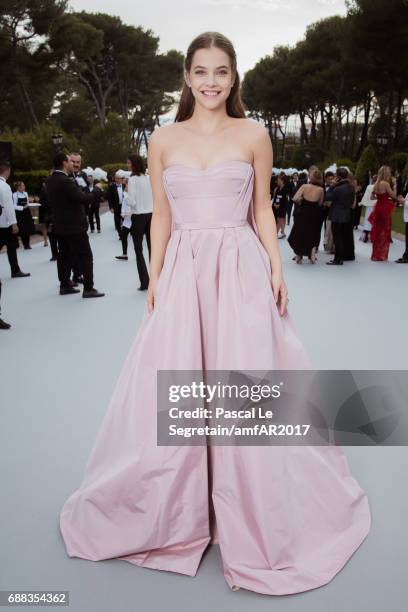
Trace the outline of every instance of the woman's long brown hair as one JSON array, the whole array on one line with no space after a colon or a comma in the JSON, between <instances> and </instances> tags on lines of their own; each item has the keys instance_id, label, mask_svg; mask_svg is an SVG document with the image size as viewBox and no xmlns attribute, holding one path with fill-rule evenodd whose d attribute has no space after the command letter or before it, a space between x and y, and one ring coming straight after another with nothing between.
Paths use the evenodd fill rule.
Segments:
<instances>
[{"instance_id":1,"label":"woman's long brown hair","mask_svg":"<svg viewBox=\"0 0 408 612\"><path fill-rule=\"evenodd\" d=\"M190 44L188 48L184 64L184 68L186 72L190 71L194 54L199 49L207 49L214 47L221 49L230 57L232 72L235 77L234 83L226 102L226 110L228 115L232 117L241 118L245 118L245 107L241 98L240 89L240 78L237 69L237 63L235 50L230 40L220 33L208 31L198 35ZM193 114L195 103L195 99L190 88L185 81L183 76L183 86L177 112L175 119L175 123L189 119Z\"/></svg>"},{"instance_id":2,"label":"woman's long brown hair","mask_svg":"<svg viewBox=\"0 0 408 612\"><path fill-rule=\"evenodd\" d=\"M132 170L132 174L135 175L139 176L146 173L146 164L143 158L140 156L136 154L132 154L128 156L128 160L130 161Z\"/></svg>"}]
</instances>

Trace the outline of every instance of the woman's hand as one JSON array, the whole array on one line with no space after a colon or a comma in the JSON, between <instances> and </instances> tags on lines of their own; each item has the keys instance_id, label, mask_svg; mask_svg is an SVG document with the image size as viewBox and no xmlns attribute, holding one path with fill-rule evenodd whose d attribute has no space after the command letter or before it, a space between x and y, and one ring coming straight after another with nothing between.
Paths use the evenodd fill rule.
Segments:
<instances>
[{"instance_id":1,"label":"woman's hand","mask_svg":"<svg viewBox=\"0 0 408 612\"><path fill-rule=\"evenodd\" d=\"M287 288L285 282L281 273L272 274L272 288L275 300L278 304L279 310L280 315L282 316L286 313L287 309L287 304L289 300Z\"/></svg>"},{"instance_id":2,"label":"woman's hand","mask_svg":"<svg viewBox=\"0 0 408 612\"><path fill-rule=\"evenodd\" d=\"M148 312L149 314L154 311L155 302L156 288L158 280L158 278L150 277L149 286L148 285L147 296L147 304Z\"/></svg>"}]
</instances>

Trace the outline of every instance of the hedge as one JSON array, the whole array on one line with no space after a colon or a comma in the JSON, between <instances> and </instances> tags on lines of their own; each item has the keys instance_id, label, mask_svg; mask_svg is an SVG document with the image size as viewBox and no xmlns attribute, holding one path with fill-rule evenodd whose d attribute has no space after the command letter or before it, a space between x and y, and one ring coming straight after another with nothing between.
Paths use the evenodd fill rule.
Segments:
<instances>
[{"instance_id":1,"label":"hedge","mask_svg":"<svg viewBox=\"0 0 408 612\"><path fill-rule=\"evenodd\" d=\"M348 168L353 175L355 172L356 167L356 163L354 162L349 158L340 158L335 161L337 167L348 167Z\"/></svg>"},{"instance_id":2,"label":"hedge","mask_svg":"<svg viewBox=\"0 0 408 612\"><path fill-rule=\"evenodd\" d=\"M49 176L50 172L49 170L37 170L33 171L20 171L14 172L11 178L11 184L14 191L14 183L17 182L22 181L25 183L26 189L29 195L34 195L39 196L43 181Z\"/></svg>"},{"instance_id":3,"label":"hedge","mask_svg":"<svg viewBox=\"0 0 408 612\"><path fill-rule=\"evenodd\" d=\"M389 157L388 162L388 163L391 167L393 171L403 172L405 167L408 162L408 153L404 152L395 152Z\"/></svg>"}]
</instances>

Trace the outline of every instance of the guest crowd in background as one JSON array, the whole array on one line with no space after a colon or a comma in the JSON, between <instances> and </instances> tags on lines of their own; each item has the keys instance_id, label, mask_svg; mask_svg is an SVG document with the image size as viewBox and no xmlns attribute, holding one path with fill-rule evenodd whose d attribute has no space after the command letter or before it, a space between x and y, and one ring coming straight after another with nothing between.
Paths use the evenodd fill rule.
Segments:
<instances>
[{"instance_id":1,"label":"guest crowd in background","mask_svg":"<svg viewBox=\"0 0 408 612\"><path fill-rule=\"evenodd\" d=\"M51 246L51 262L56 262L60 296L80 292L79 284L83 285L82 297L101 297L105 294L95 289L93 283L93 256L88 234L101 233L100 207L106 202L113 217L114 227L122 247L122 254L116 256L117 260L128 261L128 236L132 238L141 292L148 289L149 274L143 251L143 241L146 240L149 262L151 254L150 231L153 209L152 193L145 160L138 155L129 155L127 162L127 171L117 170L105 188L107 176L101 169L82 168L82 158L78 152L60 153L55 156L50 176L44 180L38 195L29 195L22 180L14 184L14 194L8 183L11 171L10 165L0 160L0 251L5 245L12 278L31 276L20 269L17 254L20 237L24 250L31 249L30 237L41 231L44 246ZM308 171L292 172L291 177L284 171L271 173L271 204L274 213L278 239L286 239L286 226L291 226L288 242L294 252L293 260L300 264L305 256L314 265L322 242L324 252L333 256L326 265L341 266L344 262L356 260L354 230L359 229L362 242L371 244L371 261L387 261L391 241L391 217L396 205L404 205L405 239L405 251L396 263L408 263L408 182L392 176L389 166L383 166L369 178L369 184L363 189L346 167L329 168L324 174L314 165ZM30 209L35 205L39 206L38 224L37 229ZM0 329L8 329L11 325L0 319Z\"/></svg>"}]
</instances>

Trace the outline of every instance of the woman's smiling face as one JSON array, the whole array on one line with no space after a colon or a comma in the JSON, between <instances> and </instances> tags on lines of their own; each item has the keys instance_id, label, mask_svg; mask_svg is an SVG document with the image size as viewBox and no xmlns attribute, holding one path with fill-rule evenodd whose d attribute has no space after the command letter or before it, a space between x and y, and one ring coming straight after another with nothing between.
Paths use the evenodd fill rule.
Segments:
<instances>
[{"instance_id":1,"label":"woman's smiling face","mask_svg":"<svg viewBox=\"0 0 408 612\"><path fill-rule=\"evenodd\" d=\"M191 85L191 90L196 102L209 109L213 109L225 104L234 82L234 77L229 56L222 50L216 47L212 47L208 49L200 49L195 52L193 58L190 72L186 74L186 80L187 84Z\"/></svg>"}]
</instances>

